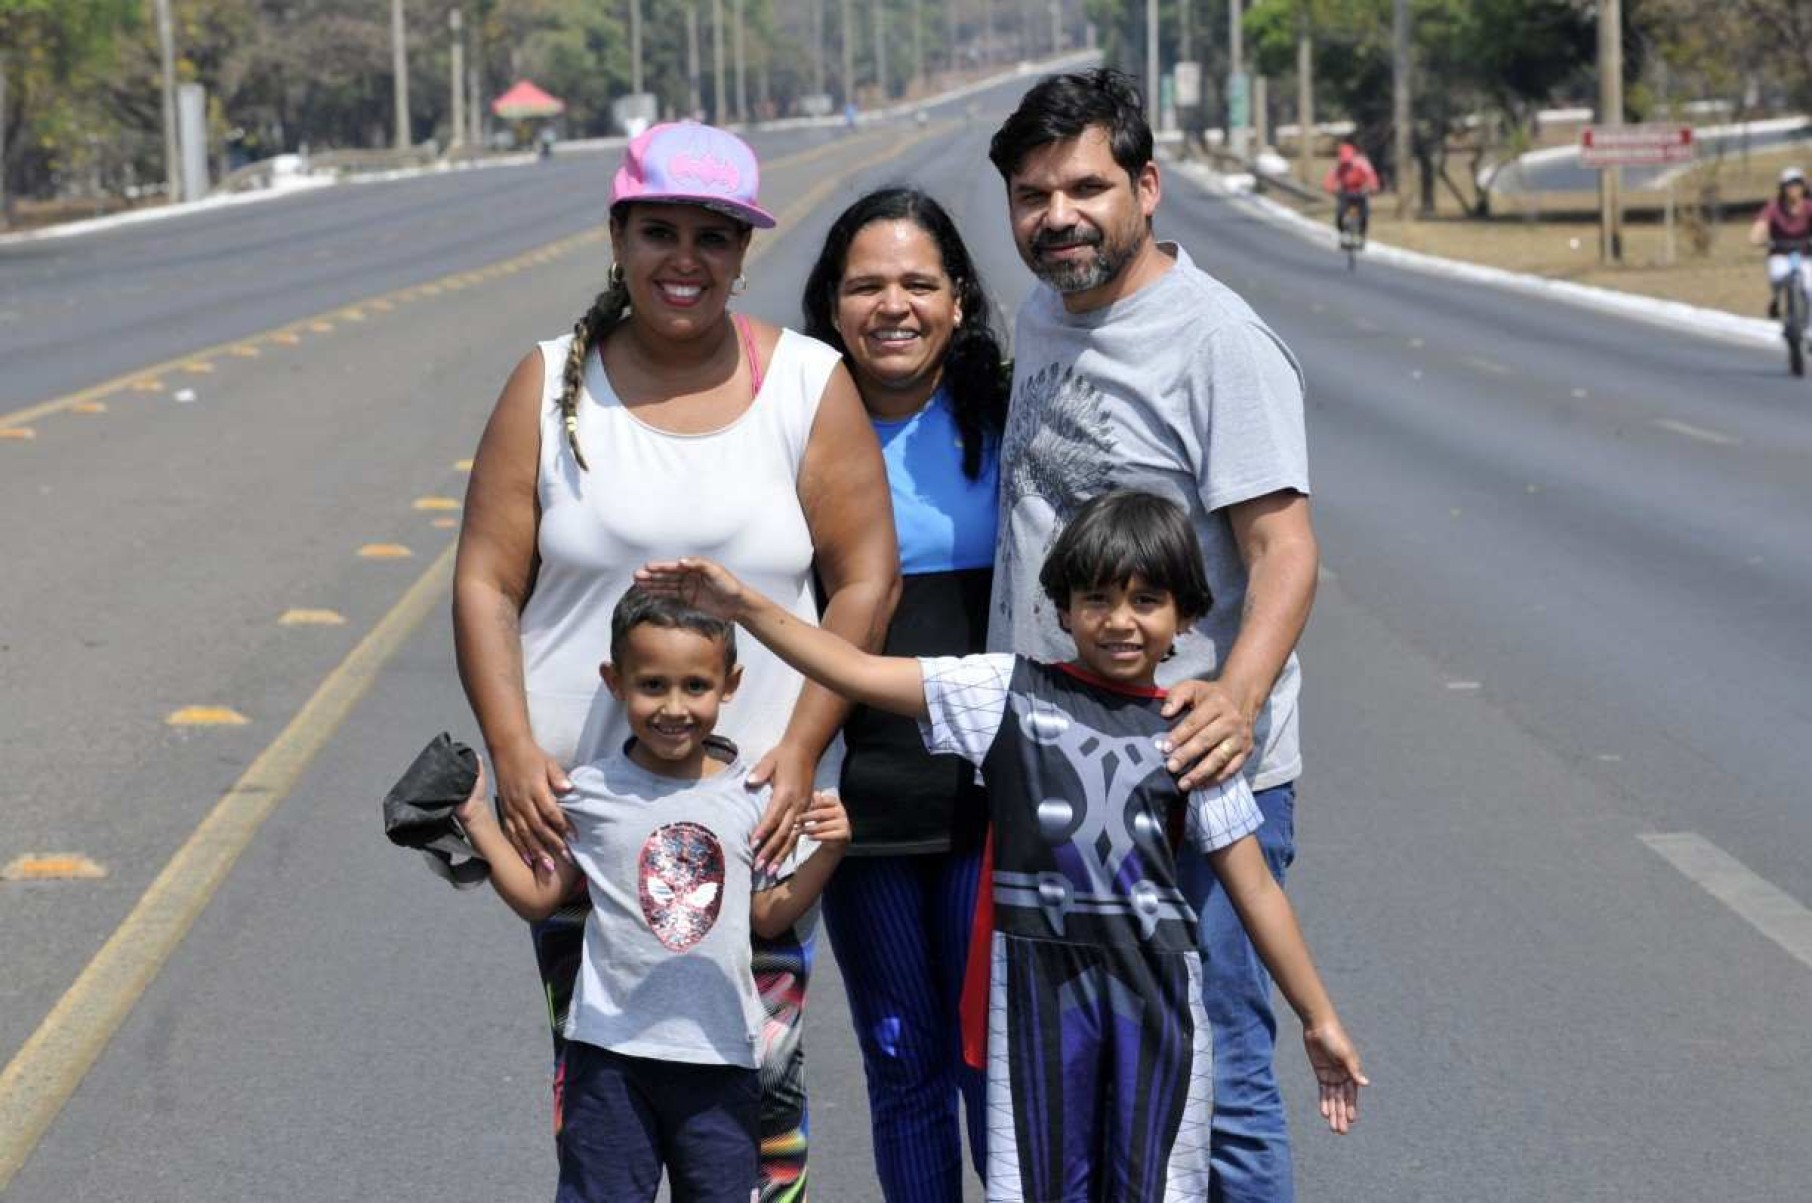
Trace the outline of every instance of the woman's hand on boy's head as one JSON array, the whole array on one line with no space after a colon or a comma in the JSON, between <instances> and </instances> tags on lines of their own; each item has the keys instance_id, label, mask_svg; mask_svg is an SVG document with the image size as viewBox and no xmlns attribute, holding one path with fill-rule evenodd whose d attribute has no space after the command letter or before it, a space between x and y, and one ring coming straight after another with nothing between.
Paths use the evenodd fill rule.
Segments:
<instances>
[{"instance_id":1,"label":"woman's hand on boy's head","mask_svg":"<svg viewBox=\"0 0 1812 1203\"><path fill-rule=\"evenodd\" d=\"M1306 1052L1318 1081L1321 1113L1332 1131L1343 1134L1358 1120L1358 1093L1360 1088L1371 1086L1370 1080L1362 1072L1358 1052L1336 1018L1310 1027L1305 1026L1303 1035Z\"/></svg>"},{"instance_id":2,"label":"woman's hand on boy's head","mask_svg":"<svg viewBox=\"0 0 1812 1203\"><path fill-rule=\"evenodd\" d=\"M742 583L726 569L710 560L697 557L685 557L675 560L650 562L635 572L635 582L644 592L676 598L686 605L724 620L733 620L738 617L742 595Z\"/></svg>"},{"instance_id":3,"label":"woman's hand on boy's head","mask_svg":"<svg viewBox=\"0 0 1812 1203\"><path fill-rule=\"evenodd\" d=\"M1186 790L1202 788L1231 779L1242 768L1254 747L1253 718L1241 709L1230 690L1219 681L1186 680L1170 688L1161 714L1167 718L1181 717L1161 746L1168 770L1179 775L1179 788Z\"/></svg>"}]
</instances>

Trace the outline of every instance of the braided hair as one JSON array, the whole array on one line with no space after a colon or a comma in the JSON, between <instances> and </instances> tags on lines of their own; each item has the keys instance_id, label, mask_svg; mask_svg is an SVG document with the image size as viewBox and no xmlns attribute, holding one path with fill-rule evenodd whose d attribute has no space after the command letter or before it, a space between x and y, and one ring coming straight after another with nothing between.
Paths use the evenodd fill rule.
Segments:
<instances>
[{"instance_id":1,"label":"braided hair","mask_svg":"<svg viewBox=\"0 0 1812 1203\"><path fill-rule=\"evenodd\" d=\"M558 402L567 442L580 469L588 472L588 465L579 445L577 409L578 398L582 389L587 356L608 334L625 320L629 311L629 293L620 268L613 265L607 289L598 294L590 307L575 323L568 353L562 371L562 388Z\"/></svg>"},{"instance_id":2,"label":"braided hair","mask_svg":"<svg viewBox=\"0 0 1812 1203\"><path fill-rule=\"evenodd\" d=\"M985 447L1002 436L1012 375L994 329L993 311L976 267L951 218L937 201L917 188L887 187L869 193L855 202L834 221L806 284L802 302L805 333L837 349L848 362L851 354L834 321L836 302L851 245L862 230L878 221L909 221L927 234L936 246L962 313L962 323L953 330L942 364L942 382L948 390L953 418L962 442L962 470L970 481L980 478Z\"/></svg>"}]
</instances>

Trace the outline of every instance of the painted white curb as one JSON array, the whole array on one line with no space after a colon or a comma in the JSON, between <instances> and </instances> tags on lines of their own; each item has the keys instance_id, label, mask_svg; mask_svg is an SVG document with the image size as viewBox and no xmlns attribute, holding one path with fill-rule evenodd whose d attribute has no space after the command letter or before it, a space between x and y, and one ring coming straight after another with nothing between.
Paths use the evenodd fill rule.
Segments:
<instances>
[{"instance_id":1,"label":"painted white curb","mask_svg":"<svg viewBox=\"0 0 1812 1203\"><path fill-rule=\"evenodd\" d=\"M1781 328L1769 320L1748 318L1708 308L1429 255L1372 241L1367 244L1364 258L1428 275L1465 281L1609 313L1690 334L1748 346L1780 347ZM1173 161L1168 164L1170 171L1307 240L1337 249L1337 239L1330 223L1314 220L1270 198L1245 194L1206 165ZM1761 292L1761 260L1757 260L1758 296Z\"/></svg>"}]
</instances>

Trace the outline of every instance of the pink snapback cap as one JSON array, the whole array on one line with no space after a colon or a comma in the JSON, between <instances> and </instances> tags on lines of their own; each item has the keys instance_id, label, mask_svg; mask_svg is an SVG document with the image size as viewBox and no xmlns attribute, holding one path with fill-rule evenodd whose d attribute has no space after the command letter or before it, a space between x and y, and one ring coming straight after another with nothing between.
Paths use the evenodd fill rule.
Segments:
<instances>
[{"instance_id":1,"label":"pink snapback cap","mask_svg":"<svg viewBox=\"0 0 1812 1203\"><path fill-rule=\"evenodd\" d=\"M654 125L630 141L612 183L611 206L626 202L684 203L701 205L758 228L773 228L777 220L757 203L759 169L755 155L745 142L727 131L690 121Z\"/></svg>"}]
</instances>

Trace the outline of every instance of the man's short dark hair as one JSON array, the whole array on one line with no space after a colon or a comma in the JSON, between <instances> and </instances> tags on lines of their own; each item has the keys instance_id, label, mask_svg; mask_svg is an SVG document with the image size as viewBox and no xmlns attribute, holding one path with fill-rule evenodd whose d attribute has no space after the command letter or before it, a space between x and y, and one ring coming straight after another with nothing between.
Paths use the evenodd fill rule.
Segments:
<instances>
[{"instance_id":1,"label":"man's short dark hair","mask_svg":"<svg viewBox=\"0 0 1812 1203\"><path fill-rule=\"evenodd\" d=\"M1172 501L1147 493L1121 490L1099 496L1084 504L1063 530L1041 568L1038 581L1055 606L1068 610L1072 594L1106 585L1124 586L1137 574L1146 585L1170 592L1182 620L1193 620L1207 613L1212 603L1199 541L1184 511Z\"/></svg>"},{"instance_id":2,"label":"man's short dark hair","mask_svg":"<svg viewBox=\"0 0 1812 1203\"><path fill-rule=\"evenodd\" d=\"M1091 126L1104 127L1115 161L1134 181L1153 157L1153 139L1138 87L1131 77L1110 67L1047 77L1030 89L990 142L989 158L1009 182L1031 152L1050 143L1078 138Z\"/></svg>"},{"instance_id":3,"label":"man's short dark hair","mask_svg":"<svg viewBox=\"0 0 1812 1203\"><path fill-rule=\"evenodd\" d=\"M726 674L735 668L737 659L734 625L686 605L676 597L652 594L632 586L620 599L613 612L611 622L610 659L613 664L621 665L629 635L636 627L645 626L693 631L719 643L724 649L724 667Z\"/></svg>"}]
</instances>

